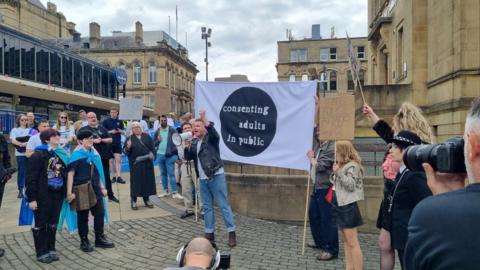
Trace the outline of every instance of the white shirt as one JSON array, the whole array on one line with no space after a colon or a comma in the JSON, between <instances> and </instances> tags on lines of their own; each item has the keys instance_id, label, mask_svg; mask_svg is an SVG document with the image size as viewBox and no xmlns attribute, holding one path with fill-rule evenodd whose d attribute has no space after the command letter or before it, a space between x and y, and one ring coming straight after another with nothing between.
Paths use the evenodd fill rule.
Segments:
<instances>
[{"instance_id":1,"label":"white shirt","mask_svg":"<svg viewBox=\"0 0 480 270\"><path fill-rule=\"evenodd\" d=\"M27 143L26 149L28 150L32 150L34 151L36 147L41 145L40 133L37 134L32 136Z\"/></svg>"},{"instance_id":2,"label":"white shirt","mask_svg":"<svg viewBox=\"0 0 480 270\"><path fill-rule=\"evenodd\" d=\"M197 160L199 176L199 179L203 179L205 180L209 179L206 175L202 167L201 162L198 156L201 146L203 139L199 139L197 145ZM214 175L218 175L224 173L224 169L223 166L217 170L214 174Z\"/></svg>"},{"instance_id":3,"label":"white shirt","mask_svg":"<svg viewBox=\"0 0 480 270\"><path fill-rule=\"evenodd\" d=\"M26 128L16 127L18 128L13 128L10 133L10 139L15 139L13 138L28 136L29 134L30 128ZM15 151L15 156L25 156L26 154L25 152L21 153L16 150Z\"/></svg>"},{"instance_id":4,"label":"white shirt","mask_svg":"<svg viewBox=\"0 0 480 270\"><path fill-rule=\"evenodd\" d=\"M60 144L66 144L69 139L75 136L75 132L73 126L70 126L69 130L68 128L67 130L66 126L62 126L58 129L56 125L54 125L53 128L58 130L57 131L60 133Z\"/></svg>"}]
</instances>

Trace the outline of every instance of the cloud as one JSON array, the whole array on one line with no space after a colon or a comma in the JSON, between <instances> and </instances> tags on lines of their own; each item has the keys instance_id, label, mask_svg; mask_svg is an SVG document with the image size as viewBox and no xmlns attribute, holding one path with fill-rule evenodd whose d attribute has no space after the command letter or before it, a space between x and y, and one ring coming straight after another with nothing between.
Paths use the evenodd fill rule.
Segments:
<instances>
[{"instance_id":1,"label":"cloud","mask_svg":"<svg viewBox=\"0 0 480 270\"><path fill-rule=\"evenodd\" d=\"M311 24L321 24L322 37L330 37L330 27L335 26L337 37L344 37L347 30L351 37L367 36L367 1L346 0L302 1L278 0L241 0L235 1L219 0L215 1L205 0L152 1L146 0L131 1L125 0L90 0L84 1L56 0L57 10L65 14L67 20L75 22L78 31L84 36L88 36L89 23L96 20L101 26L102 35L109 35L113 30L134 31L134 24L137 20L142 22L144 30L158 30L169 31L168 16L170 16L171 35L175 38L175 6L178 5L179 22L178 41L188 47L190 59L196 64L199 72L196 79L205 80L205 41L201 39L201 26L212 27L211 47L209 51L209 78L229 76L231 74L246 74L251 81L277 81L275 65L277 60L277 41L285 39L285 29L290 28L297 39L311 37ZM187 32L187 42L184 36ZM46 5L47 1L41 0Z\"/></svg>"}]
</instances>

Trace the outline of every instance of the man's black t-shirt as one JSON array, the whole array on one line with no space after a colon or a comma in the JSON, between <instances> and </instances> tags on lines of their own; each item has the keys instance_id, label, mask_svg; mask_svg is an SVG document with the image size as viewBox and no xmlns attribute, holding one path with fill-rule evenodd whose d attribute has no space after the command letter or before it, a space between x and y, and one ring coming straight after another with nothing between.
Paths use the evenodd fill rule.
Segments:
<instances>
[{"instance_id":1,"label":"man's black t-shirt","mask_svg":"<svg viewBox=\"0 0 480 270\"><path fill-rule=\"evenodd\" d=\"M123 122L118 119L108 118L103 121L103 127L108 130L106 131L117 130L124 130L124 127ZM117 134L111 134L112 138L112 144L117 144L117 145L121 144L121 134L119 133L115 133Z\"/></svg>"},{"instance_id":2,"label":"man's black t-shirt","mask_svg":"<svg viewBox=\"0 0 480 270\"><path fill-rule=\"evenodd\" d=\"M68 165L68 170L69 172L73 171L75 173L73 182L74 186L86 183L91 179L93 188L98 199L103 197L100 187L100 177L96 168L93 167L93 173L91 177L91 166L95 165L87 163L86 158L84 159L76 160Z\"/></svg>"},{"instance_id":3,"label":"man's black t-shirt","mask_svg":"<svg viewBox=\"0 0 480 270\"><path fill-rule=\"evenodd\" d=\"M94 148L97 150L101 157L101 159L109 159L113 157L109 144L102 142L101 143L95 144L94 143ZM94 135L96 137L103 138L101 139L107 138L111 138L111 136L108 132L103 126L99 125L95 128L88 126L83 127L78 131L83 130L87 130L91 131Z\"/></svg>"}]
</instances>

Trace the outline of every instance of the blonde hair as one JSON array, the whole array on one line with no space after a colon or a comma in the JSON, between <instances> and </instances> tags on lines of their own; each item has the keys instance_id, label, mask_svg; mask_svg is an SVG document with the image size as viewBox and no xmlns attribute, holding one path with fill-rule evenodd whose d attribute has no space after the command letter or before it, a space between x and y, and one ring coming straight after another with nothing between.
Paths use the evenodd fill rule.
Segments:
<instances>
[{"instance_id":1,"label":"blonde hair","mask_svg":"<svg viewBox=\"0 0 480 270\"><path fill-rule=\"evenodd\" d=\"M336 161L338 165L341 169L344 165L352 161L355 161L359 166L362 172L363 172L363 168L361 165L361 159L358 152L356 150L351 142L352 141L336 141Z\"/></svg>"},{"instance_id":2,"label":"blonde hair","mask_svg":"<svg viewBox=\"0 0 480 270\"><path fill-rule=\"evenodd\" d=\"M423 142L430 143L434 143L434 137L431 129L426 118L422 114L420 109L414 105L408 102L404 102L399 109L397 113L393 118L393 129L396 133L402 130L408 130L413 132L417 134Z\"/></svg>"},{"instance_id":3,"label":"blonde hair","mask_svg":"<svg viewBox=\"0 0 480 270\"><path fill-rule=\"evenodd\" d=\"M63 113L66 117L66 120L65 125L66 129L69 129L70 128L70 124L68 114L65 112L60 112L58 115L57 119L56 124L57 129L60 129L61 125L60 117Z\"/></svg>"}]
</instances>

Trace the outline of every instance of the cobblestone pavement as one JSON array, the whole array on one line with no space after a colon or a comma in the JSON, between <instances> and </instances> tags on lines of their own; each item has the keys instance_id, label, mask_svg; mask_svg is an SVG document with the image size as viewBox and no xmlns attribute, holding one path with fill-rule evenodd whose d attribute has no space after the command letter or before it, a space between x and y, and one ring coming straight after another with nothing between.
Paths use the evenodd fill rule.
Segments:
<instances>
[{"instance_id":1,"label":"cobblestone pavement","mask_svg":"<svg viewBox=\"0 0 480 270\"><path fill-rule=\"evenodd\" d=\"M175 259L178 249L193 237L201 235L203 227L201 222L195 222L193 218L182 220L175 213L169 216L113 222L107 229L107 234L115 243L115 249L98 249L90 253L83 253L79 248L79 239L76 234L72 235L65 233L57 234L57 250L60 256L60 261L47 265L36 263L32 237L30 232L26 232L0 235L0 247L6 249L6 255L0 259L0 269L148 269L162 269L166 267L175 265ZM227 235L221 217L217 211L217 229L216 236L217 244L223 253L232 253L231 269L344 269L343 256L342 250L338 259L326 262L321 262L315 259L316 251L306 247L305 256L301 256L301 246L303 230L302 226L295 226L260 220L238 215L234 216L237 226L238 247L231 249L227 246ZM364 269L379 269L379 257L376 245L376 235L366 234L360 234L360 241L364 256ZM155 200L157 207L165 208L165 203L173 199L167 199L162 202ZM140 211L156 211L151 209L140 208ZM89 239L93 239L92 232Z\"/></svg>"}]
</instances>

